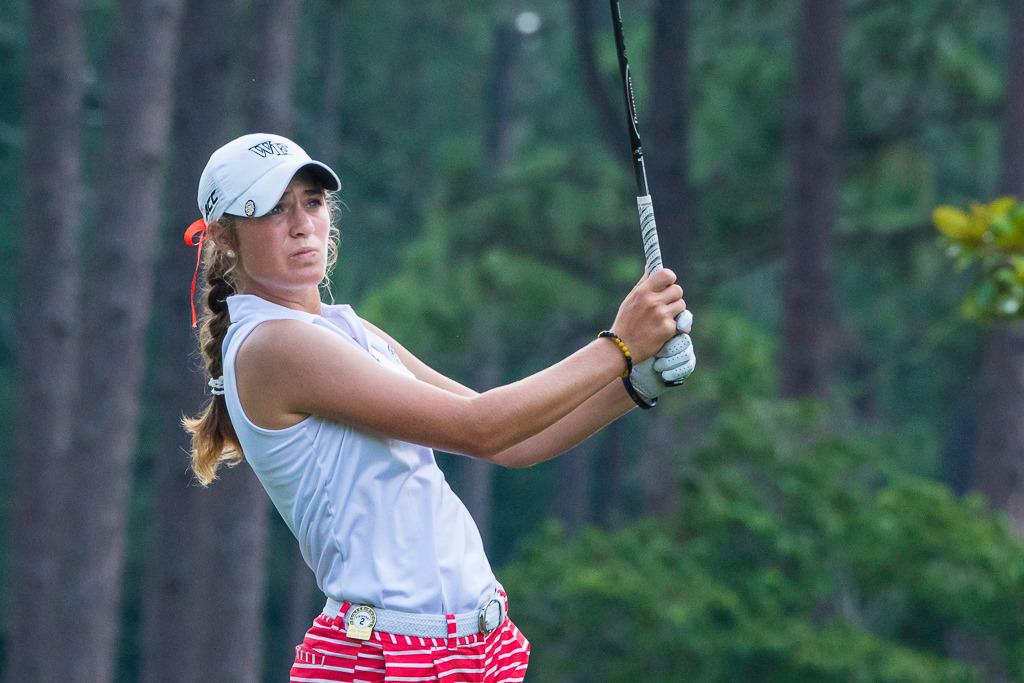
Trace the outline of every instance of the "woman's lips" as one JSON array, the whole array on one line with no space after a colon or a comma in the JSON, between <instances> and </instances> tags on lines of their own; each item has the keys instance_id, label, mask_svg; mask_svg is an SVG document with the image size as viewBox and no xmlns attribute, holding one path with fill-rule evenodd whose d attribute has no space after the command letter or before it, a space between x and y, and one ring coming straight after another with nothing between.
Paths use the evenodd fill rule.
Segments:
<instances>
[{"instance_id":1,"label":"woman's lips","mask_svg":"<svg viewBox=\"0 0 1024 683\"><path fill-rule=\"evenodd\" d=\"M319 252L314 248L305 248L292 253L291 257L299 258L317 254Z\"/></svg>"}]
</instances>

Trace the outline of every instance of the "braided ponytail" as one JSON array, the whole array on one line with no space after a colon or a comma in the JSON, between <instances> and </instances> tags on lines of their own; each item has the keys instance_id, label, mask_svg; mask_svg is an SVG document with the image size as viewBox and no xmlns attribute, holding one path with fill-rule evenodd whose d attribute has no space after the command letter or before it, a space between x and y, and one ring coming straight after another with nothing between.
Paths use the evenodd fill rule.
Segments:
<instances>
[{"instance_id":1,"label":"braided ponytail","mask_svg":"<svg viewBox=\"0 0 1024 683\"><path fill-rule=\"evenodd\" d=\"M232 275L236 262L232 253L208 240L204 243L203 256L205 275L202 293L203 310L200 319L199 343L208 378L219 378L223 373L222 343L230 323L226 299L237 291ZM183 417L182 426L192 436L191 467L197 479L204 487L216 480L216 471L221 464L235 466L243 460L243 453L227 411L224 395L212 395L197 417ZM217 223L228 236L235 227L235 220L226 214Z\"/></svg>"}]
</instances>

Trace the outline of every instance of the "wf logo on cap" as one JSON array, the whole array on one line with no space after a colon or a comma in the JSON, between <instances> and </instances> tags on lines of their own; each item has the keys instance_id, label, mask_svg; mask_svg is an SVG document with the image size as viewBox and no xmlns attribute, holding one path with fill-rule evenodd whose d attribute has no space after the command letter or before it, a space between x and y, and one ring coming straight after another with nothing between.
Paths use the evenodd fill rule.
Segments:
<instances>
[{"instance_id":1,"label":"wf logo on cap","mask_svg":"<svg viewBox=\"0 0 1024 683\"><path fill-rule=\"evenodd\" d=\"M259 143L248 148L248 149L261 158L265 158L271 155L284 156L290 154L288 146L279 142L275 142L271 140L267 140Z\"/></svg>"}]
</instances>

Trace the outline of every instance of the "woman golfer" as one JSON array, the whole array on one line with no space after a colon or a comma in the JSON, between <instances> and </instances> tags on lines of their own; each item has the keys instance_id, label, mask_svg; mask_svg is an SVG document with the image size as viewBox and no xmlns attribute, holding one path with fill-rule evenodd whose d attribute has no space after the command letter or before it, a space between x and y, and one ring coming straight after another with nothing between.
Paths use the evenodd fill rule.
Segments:
<instances>
[{"instance_id":1,"label":"woman golfer","mask_svg":"<svg viewBox=\"0 0 1024 683\"><path fill-rule=\"evenodd\" d=\"M238 138L214 152L201 176L198 199L202 218L189 227L185 241L198 244L205 271L199 339L214 395L197 418L183 420L193 439L192 466L201 483L210 484L219 465L248 461L294 536L327 601L296 651L291 681L521 681L525 674L531 645L507 617L508 601L489 564L474 522L437 467L432 449L464 454L509 467L524 467L555 457L640 403L648 407L665 388L663 380L681 380L695 367L681 290L668 269L643 277L623 301L609 331L555 365L525 379L480 394L432 370L379 328L360 318L350 306L322 304L319 290L337 254L337 230L332 225L329 195L341 186L335 173L285 137L255 133Z\"/></svg>"}]
</instances>

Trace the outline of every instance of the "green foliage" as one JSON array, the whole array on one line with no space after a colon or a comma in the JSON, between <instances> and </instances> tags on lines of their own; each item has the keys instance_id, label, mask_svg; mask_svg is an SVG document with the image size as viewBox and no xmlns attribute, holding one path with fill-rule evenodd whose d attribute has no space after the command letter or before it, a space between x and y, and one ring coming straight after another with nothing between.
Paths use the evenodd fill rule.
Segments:
<instances>
[{"instance_id":1,"label":"green foliage","mask_svg":"<svg viewBox=\"0 0 1024 683\"><path fill-rule=\"evenodd\" d=\"M952 643L960 643L985 662L1019 678L1024 631L1024 544L974 496L957 500L944 486L905 473L892 459L887 438L858 425L836 406L780 400L774 397L773 335L734 312L718 309L701 317L700 336L712 340L683 396L658 408L671 409L692 448L677 459L683 484L680 508L666 518L639 520L611 530L592 528L572 539L553 523L534 534L500 575L512 597L512 616L534 644L532 674L539 680L732 682L980 683L988 678L980 668L955 660ZM699 430L693 415L714 415L714 422Z\"/></svg>"},{"instance_id":2,"label":"green foliage","mask_svg":"<svg viewBox=\"0 0 1024 683\"><path fill-rule=\"evenodd\" d=\"M587 158L554 147L531 153L499 175L483 174L462 184L427 216L423 233L403 251L403 268L369 295L360 310L412 348L454 374L466 367L445 366L446 361L469 353L480 342L476 332L483 323L500 341L508 378L519 376L527 369L558 358L556 349L609 325L619 300L639 276L643 265L638 250L622 249L620 236L632 219L629 205L618 201L604 166L587 164Z\"/></svg>"},{"instance_id":3,"label":"green foliage","mask_svg":"<svg viewBox=\"0 0 1024 683\"><path fill-rule=\"evenodd\" d=\"M570 540L553 524L531 538L515 563L502 574L513 601L512 615L534 645L532 670L542 682L572 675L575 680L833 682L967 683L987 680L979 669L951 659L950 640L959 637L1015 678L1024 673L1024 545L974 497L958 501L942 486L890 470L879 453L861 439L833 436L813 410L794 405L755 401L720 422L714 438L686 462L685 496L681 510L670 518L636 522L610 532L594 529Z\"/></svg>"}]
</instances>

